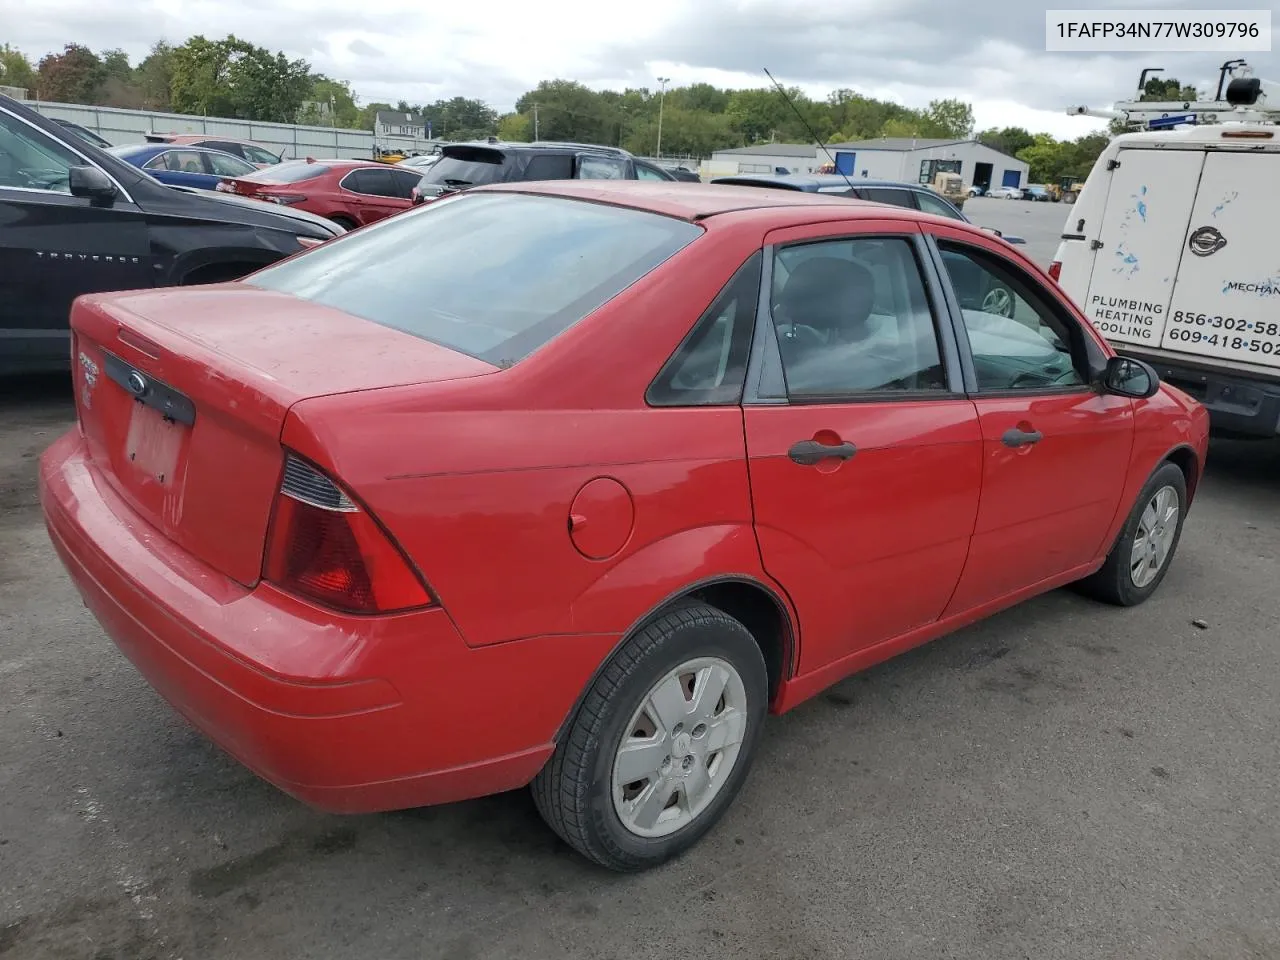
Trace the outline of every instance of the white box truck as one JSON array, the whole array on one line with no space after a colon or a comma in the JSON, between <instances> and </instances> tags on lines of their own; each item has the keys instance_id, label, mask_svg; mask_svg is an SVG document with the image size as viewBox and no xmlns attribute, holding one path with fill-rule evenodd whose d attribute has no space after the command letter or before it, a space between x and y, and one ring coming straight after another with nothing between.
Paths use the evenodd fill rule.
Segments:
<instances>
[{"instance_id":1,"label":"white box truck","mask_svg":"<svg viewBox=\"0 0 1280 960\"><path fill-rule=\"evenodd\" d=\"M1280 247L1270 229L1280 221L1280 127L1271 122L1229 122L1120 135L1100 155L1067 219L1051 274L1118 351L1153 364L1163 379L1193 395L1208 408L1216 434L1245 437L1275 437L1280 429ZM1249 86L1257 100L1259 80Z\"/></svg>"}]
</instances>

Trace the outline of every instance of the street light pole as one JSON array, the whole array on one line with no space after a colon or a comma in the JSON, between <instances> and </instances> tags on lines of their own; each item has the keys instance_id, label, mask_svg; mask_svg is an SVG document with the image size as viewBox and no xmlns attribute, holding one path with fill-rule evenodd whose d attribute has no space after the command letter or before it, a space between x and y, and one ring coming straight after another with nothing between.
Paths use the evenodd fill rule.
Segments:
<instances>
[{"instance_id":1,"label":"street light pole","mask_svg":"<svg viewBox=\"0 0 1280 960\"><path fill-rule=\"evenodd\" d=\"M661 142L662 132L663 110L665 95L665 87L671 78L661 77L657 77L658 80L661 85L660 101L660 105L657 134L656 159L661 159Z\"/></svg>"}]
</instances>

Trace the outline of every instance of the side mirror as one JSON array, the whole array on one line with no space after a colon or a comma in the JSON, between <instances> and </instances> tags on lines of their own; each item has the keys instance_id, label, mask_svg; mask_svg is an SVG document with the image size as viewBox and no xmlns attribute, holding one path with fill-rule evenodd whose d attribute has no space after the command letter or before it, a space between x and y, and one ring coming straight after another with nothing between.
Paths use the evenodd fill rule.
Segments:
<instances>
[{"instance_id":1,"label":"side mirror","mask_svg":"<svg viewBox=\"0 0 1280 960\"><path fill-rule=\"evenodd\" d=\"M1160 386L1159 377L1155 369L1145 362L1133 358L1116 356L1108 359L1102 378L1102 386L1108 393L1138 399L1146 399L1156 394Z\"/></svg>"},{"instance_id":2,"label":"side mirror","mask_svg":"<svg viewBox=\"0 0 1280 960\"><path fill-rule=\"evenodd\" d=\"M1003 233L999 229L992 227L984 226L979 229L992 233L998 237L1003 237Z\"/></svg>"},{"instance_id":3,"label":"side mirror","mask_svg":"<svg viewBox=\"0 0 1280 960\"><path fill-rule=\"evenodd\" d=\"M88 198L93 206L112 206L117 195L116 187L103 171L94 166L86 165L69 167L68 176L69 189L72 196Z\"/></svg>"}]
</instances>

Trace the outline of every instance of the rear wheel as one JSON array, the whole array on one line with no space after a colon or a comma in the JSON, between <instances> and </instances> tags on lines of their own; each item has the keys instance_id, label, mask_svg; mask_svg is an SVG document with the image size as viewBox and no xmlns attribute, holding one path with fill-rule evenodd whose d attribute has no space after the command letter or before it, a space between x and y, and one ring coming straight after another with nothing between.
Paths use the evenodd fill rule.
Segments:
<instances>
[{"instance_id":1,"label":"rear wheel","mask_svg":"<svg viewBox=\"0 0 1280 960\"><path fill-rule=\"evenodd\" d=\"M662 615L625 643L593 685L551 760L534 781L533 794L541 815L564 840L589 859L616 871L636 871L659 864L694 845L723 814L745 781L757 744L767 707L768 679L762 652L752 636L739 621L705 604L688 604Z\"/></svg>"},{"instance_id":2,"label":"rear wheel","mask_svg":"<svg viewBox=\"0 0 1280 960\"><path fill-rule=\"evenodd\" d=\"M1173 463L1165 463L1155 471L1139 495L1122 531L1102 569L1079 584L1083 591L1099 600L1121 606L1133 606L1143 602L1154 593L1166 574L1180 540L1187 501L1186 480L1180 468Z\"/></svg>"},{"instance_id":3,"label":"rear wheel","mask_svg":"<svg viewBox=\"0 0 1280 960\"><path fill-rule=\"evenodd\" d=\"M355 230L358 225L352 218L340 215L329 217L332 222L337 224L347 231Z\"/></svg>"}]
</instances>

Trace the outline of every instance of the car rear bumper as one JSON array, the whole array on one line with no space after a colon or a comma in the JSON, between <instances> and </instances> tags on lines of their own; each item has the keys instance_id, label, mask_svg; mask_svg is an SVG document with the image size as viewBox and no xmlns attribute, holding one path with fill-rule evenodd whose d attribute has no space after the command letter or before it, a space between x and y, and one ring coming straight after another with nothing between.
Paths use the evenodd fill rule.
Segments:
<instances>
[{"instance_id":1,"label":"car rear bumper","mask_svg":"<svg viewBox=\"0 0 1280 960\"><path fill-rule=\"evenodd\" d=\"M1152 356L1117 345L1117 352L1134 356L1152 364L1162 380L1182 390L1197 400L1208 410L1212 432L1221 436L1271 438L1280 433L1280 384L1231 375L1209 368L1175 362Z\"/></svg>"},{"instance_id":2,"label":"car rear bumper","mask_svg":"<svg viewBox=\"0 0 1280 960\"><path fill-rule=\"evenodd\" d=\"M80 435L74 429L48 449L41 460L40 494L50 538L85 602L111 638L159 693L196 727L258 775L311 806L338 813L370 812L448 802L517 788L531 781L553 750L556 732L614 639L603 636L522 640L479 651L467 647L443 609L387 617L346 618L311 606L265 584L248 590L200 563L131 514L86 455Z\"/></svg>"}]
</instances>

